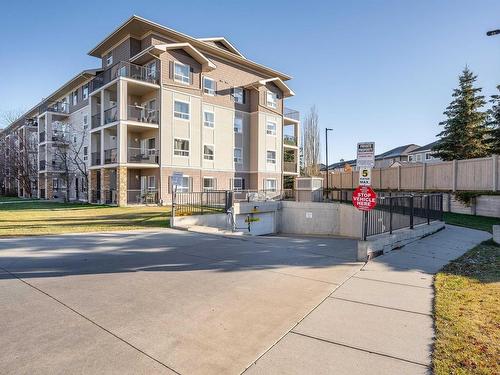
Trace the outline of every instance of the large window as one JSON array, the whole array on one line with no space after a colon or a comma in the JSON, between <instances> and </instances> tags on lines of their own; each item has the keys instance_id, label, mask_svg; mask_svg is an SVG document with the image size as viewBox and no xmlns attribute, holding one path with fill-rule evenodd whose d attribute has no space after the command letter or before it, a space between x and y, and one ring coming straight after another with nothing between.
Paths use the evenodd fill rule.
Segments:
<instances>
[{"instance_id":1,"label":"large window","mask_svg":"<svg viewBox=\"0 0 500 375\"><path fill-rule=\"evenodd\" d=\"M274 164L276 164L276 151L267 151L267 163Z\"/></svg>"},{"instance_id":2,"label":"large window","mask_svg":"<svg viewBox=\"0 0 500 375\"><path fill-rule=\"evenodd\" d=\"M157 76L157 66L156 61L153 60L153 61L145 65L146 70L146 74L147 78L152 80L156 80Z\"/></svg>"},{"instance_id":3,"label":"large window","mask_svg":"<svg viewBox=\"0 0 500 375\"><path fill-rule=\"evenodd\" d=\"M277 108L277 98L278 98L276 93L269 91L267 91L267 97L266 95L267 101L267 106L273 108Z\"/></svg>"},{"instance_id":4,"label":"large window","mask_svg":"<svg viewBox=\"0 0 500 375\"><path fill-rule=\"evenodd\" d=\"M113 63L113 56L110 52L106 58L106 66L111 66Z\"/></svg>"},{"instance_id":5,"label":"large window","mask_svg":"<svg viewBox=\"0 0 500 375\"><path fill-rule=\"evenodd\" d=\"M244 89L240 87L234 87L233 89L232 96L233 100L235 103L244 104Z\"/></svg>"},{"instance_id":6,"label":"large window","mask_svg":"<svg viewBox=\"0 0 500 375\"><path fill-rule=\"evenodd\" d=\"M190 116L190 104L186 102L178 101L176 100L174 103L174 117L181 119L188 120L189 120Z\"/></svg>"},{"instance_id":7,"label":"large window","mask_svg":"<svg viewBox=\"0 0 500 375\"><path fill-rule=\"evenodd\" d=\"M84 100L88 99L89 91L89 85L87 84L85 85L84 85L82 90L83 100Z\"/></svg>"},{"instance_id":8,"label":"large window","mask_svg":"<svg viewBox=\"0 0 500 375\"><path fill-rule=\"evenodd\" d=\"M181 179L181 184L176 186L176 191L180 193L190 192L191 188L191 178L188 176L183 176L182 181Z\"/></svg>"},{"instance_id":9,"label":"large window","mask_svg":"<svg viewBox=\"0 0 500 375\"><path fill-rule=\"evenodd\" d=\"M266 130L267 134L270 135L276 135L276 130L277 126L276 122L271 121L267 121Z\"/></svg>"},{"instance_id":10,"label":"large window","mask_svg":"<svg viewBox=\"0 0 500 375\"><path fill-rule=\"evenodd\" d=\"M72 94L72 105L74 106L78 104L78 92L76 89Z\"/></svg>"},{"instance_id":11,"label":"large window","mask_svg":"<svg viewBox=\"0 0 500 375\"><path fill-rule=\"evenodd\" d=\"M266 191L276 191L277 189L277 183L276 179L266 179L265 181L265 185L264 187Z\"/></svg>"},{"instance_id":12,"label":"large window","mask_svg":"<svg viewBox=\"0 0 500 375\"><path fill-rule=\"evenodd\" d=\"M174 62L174 80L178 82L180 82L184 84L190 84L190 66L186 64L183 64L178 62Z\"/></svg>"},{"instance_id":13,"label":"large window","mask_svg":"<svg viewBox=\"0 0 500 375\"><path fill-rule=\"evenodd\" d=\"M204 111L204 126L210 128L214 128L214 112L208 111Z\"/></svg>"},{"instance_id":14,"label":"large window","mask_svg":"<svg viewBox=\"0 0 500 375\"><path fill-rule=\"evenodd\" d=\"M204 145L204 159L207 160L214 160L214 145Z\"/></svg>"},{"instance_id":15,"label":"large window","mask_svg":"<svg viewBox=\"0 0 500 375\"><path fill-rule=\"evenodd\" d=\"M212 79L207 77L204 77L203 80L203 89L205 94L209 95L214 96L216 92L216 85L215 80Z\"/></svg>"},{"instance_id":16,"label":"large window","mask_svg":"<svg viewBox=\"0 0 500 375\"><path fill-rule=\"evenodd\" d=\"M215 190L216 188L216 179L213 177L204 177L203 180L203 189L204 191L208 191Z\"/></svg>"},{"instance_id":17,"label":"large window","mask_svg":"<svg viewBox=\"0 0 500 375\"><path fill-rule=\"evenodd\" d=\"M174 155L179 156L183 156L188 157L189 155L189 140L183 139L176 139L178 138L174 139Z\"/></svg>"},{"instance_id":18,"label":"large window","mask_svg":"<svg viewBox=\"0 0 500 375\"><path fill-rule=\"evenodd\" d=\"M232 186L233 190L238 191L243 190L244 188L244 179L240 177L234 177L232 181Z\"/></svg>"},{"instance_id":19,"label":"large window","mask_svg":"<svg viewBox=\"0 0 500 375\"><path fill-rule=\"evenodd\" d=\"M234 117L234 132L237 133L242 133L243 127L243 118L241 114L237 112Z\"/></svg>"},{"instance_id":20,"label":"large window","mask_svg":"<svg viewBox=\"0 0 500 375\"><path fill-rule=\"evenodd\" d=\"M234 148L234 163L241 163L243 162L243 158L242 149L240 148Z\"/></svg>"}]
</instances>

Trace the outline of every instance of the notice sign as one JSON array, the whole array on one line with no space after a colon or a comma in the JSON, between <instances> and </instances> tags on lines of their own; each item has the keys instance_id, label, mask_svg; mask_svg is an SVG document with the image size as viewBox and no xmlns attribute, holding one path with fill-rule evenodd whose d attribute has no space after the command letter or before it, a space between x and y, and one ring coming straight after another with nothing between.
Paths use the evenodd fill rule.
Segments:
<instances>
[{"instance_id":1,"label":"notice sign","mask_svg":"<svg viewBox=\"0 0 500 375\"><path fill-rule=\"evenodd\" d=\"M361 168L359 171L359 185L362 186L371 186L371 169L367 168Z\"/></svg>"},{"instance_id":2,"label":"notice sign","mask_svg":"<svg viewBox=\"0 0 500 375\"><path fill-rule=\"evenodd\" d=\"M376 200L377 196L375 192L373 191L371 187L367 186L358 186L353 193L352 200L354 206L358 209L362 211L368 211L373 209L376 205Z\"/></svg>"},{"instance_id":3,"label":"notice sign","mask_svg":"<svg viewBox=\"0 0 500 375\"><path fill-rule=\"evenodd\" d=\"M359 168L373 168L375 164L375 142L362 142L357 144L357 157L356 166Z\"/></svg>"}]
</instances>

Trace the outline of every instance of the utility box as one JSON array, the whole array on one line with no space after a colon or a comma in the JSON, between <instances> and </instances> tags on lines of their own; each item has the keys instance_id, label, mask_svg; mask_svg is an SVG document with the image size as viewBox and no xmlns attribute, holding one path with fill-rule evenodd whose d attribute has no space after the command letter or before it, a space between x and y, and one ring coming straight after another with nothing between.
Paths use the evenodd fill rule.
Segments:
<instances>
[{"instance_id":1,"label":"utility box","mask_svg":"<svg viewBox=\"0 0 500 375\"><path fill-rule=\"evenodd\" d=\"M323 177L297 177L295 180L296 201L305 202L319 202L323 200Z\"/></svg>"}]
</instances>

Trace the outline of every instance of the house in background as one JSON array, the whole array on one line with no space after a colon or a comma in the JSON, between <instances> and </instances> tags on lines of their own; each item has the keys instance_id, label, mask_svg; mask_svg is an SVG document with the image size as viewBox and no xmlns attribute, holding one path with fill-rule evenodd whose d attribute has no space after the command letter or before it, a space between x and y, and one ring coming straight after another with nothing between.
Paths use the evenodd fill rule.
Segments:
<instances>
[{"instance_id":1,"label":"house in background","mask_svg":"<svg viewBox=\"0 0 500 375\"><path fill-rule=\"evenodd\" d=\"M438 141L433 142L428 144L421 147L415 149L408 153L408 162L413 163L429 163L440 162L441 160L440 158L435 156L432 148L436 145Z\"/></svg>"}]
</instances>

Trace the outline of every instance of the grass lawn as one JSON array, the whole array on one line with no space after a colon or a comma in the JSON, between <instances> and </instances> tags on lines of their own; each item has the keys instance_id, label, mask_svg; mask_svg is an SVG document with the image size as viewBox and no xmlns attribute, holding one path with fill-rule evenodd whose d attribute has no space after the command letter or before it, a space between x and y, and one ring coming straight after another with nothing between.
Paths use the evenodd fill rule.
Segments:
<instances>
[{"instance_id":1,"label":"grass lawn","mask_svg":"<svg viewBox=\"0 0 500 375\"><path fill-rule=\"evenodd\" d=\"M4 202L21 201L24 199L22 198L11 196L0 196L0 203ZM36 199L35 197L34 199Z\"/></svg>"},{"instance_id":2,"label":"grass lawn","mask_svg":"<svg viewBox=\"0 0 500 375\"><path fill-rule=\"evenodd\" d=\"M482 243L445 267L436 275L435 284L435 313L436 339L433 359L434 373L438 375L459 374L500 374L500 247L491 240Z\"/></svg>"},{"instance_id":3,"label":"grass lawn","mask_svg":"<svg viewBox=\"0 0 500 375\"><path fill-rule=\"evenodd\" d=\"M448 224L467 227L475 229L483 230L492 233L492 225L500 225L500 218L489 217L468 215L464 214L450 213L444 212L444 221Z\"/></svg>"},{"instance_id":4,"label":"grass lawn","mask_svg":"<svg viewBox=\"0 0 500 375\"><path fill-rule=\"evenodd\" d=\"M38 201L34 202L13 203L0 205L0 236L15 236L38 235L119 230L142 229L153 227L167 227L169 223L170 208L153 206L123 207L114 207L72 203L68 204L53 202Z\"/></svg>"}]
</instances>

